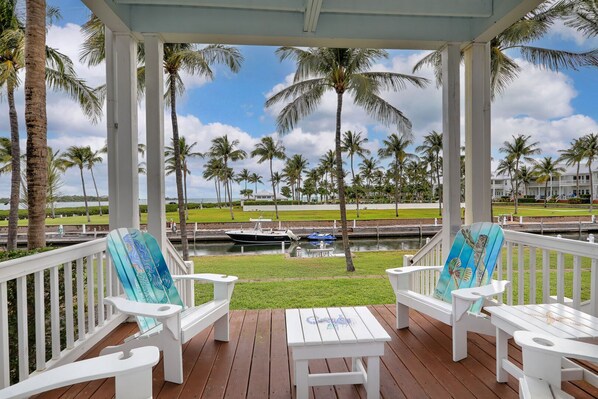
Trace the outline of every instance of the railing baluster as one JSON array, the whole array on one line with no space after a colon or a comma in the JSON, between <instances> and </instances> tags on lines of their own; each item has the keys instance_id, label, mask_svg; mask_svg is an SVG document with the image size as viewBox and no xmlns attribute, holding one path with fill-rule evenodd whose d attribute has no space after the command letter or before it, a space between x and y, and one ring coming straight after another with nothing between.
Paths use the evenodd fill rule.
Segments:
<instances>
[{"instance_id":1,"label":"railing baluster","mask_svg":"<svg viewBox=\"0 0 598 399\"><path fill-rule=\"evenodd\" d=\"M580 309L581 301L581 260L579 256L574 256L573 261L573 293L572 291L573 307L576 309Z\"/></svg>"},{"instance_id":2,"label":"railing baluster","mask_svg":"<svg viewBox=\"0 0 598 399\"><path fill-rule=\"evenodd\" d=\"M95 302L94 297L95 293L94 284L94 255L90 255L86 257L87 269L87 308L88 324L87 328L89 333L95 332Z\"/></svg>"},{"instance_id":3,"label":"railing baluster","mask_svg":"<svg viewBox=\"0 0 598 399\"><path fill-rule=\"evenodd\" d=\"M542 249L542 274L543 272L542 281L542 303L549 303L550 293L550 252L546 249Z\"/></svg>"},{"instance_id":4,"label":"railing baluster","mask_svg":"<svg viewBox=\"0 0 598 399\"><path fill-rule=\"evenodd\" d=\"M35 310L35 321L36 363L36 367L37 371L44 370L46 361L45 356L45 317L44 294L44 271L39 271L34 274Z\"/></svg>"},{"instance_id":5,"label":"railing baluster","mask_svg":"<svg viewBox=\"0 0 598 399\"><path fill-rule=\"evenodd\" d=\"M2 282L0 285L0 389L4 388L10 385L9 338L8 309L7 282Z\"/></svg>"},{"instance_id":6,"label":"railing baluster","mask_svg":"<svg viewBox=\"0 0 598 399\"><path fill-rule=\"evenodd\" d=\"M507 242L506 246L507 254L507 280L513 282L513 246L511 242ZM513 305L513 288L511 283L507 290L507 305Z\"/></svg>"},{"instance_id":7,"label":"railing baluster","mask_svg":"<svg viewBox=\"0 0 598 399\"><path fill-rule=\"evenodd\" d=\"M590 311L593 316L598 317L598 262L596 259L592 259L591 266L590 287Z\"/></svg>"},{"instance_id":8,"label":"railing baluster","mask_svg":"<svg viewBox=\"0 0 598 399\"><path fill-rule=\"evenodd\" d=\"M503 270L503 256L504 252L502 248L500 249L499 255L497 259L497 263L495 273L496 273L498 277L497 278L498 280L502 280L504 279ZM504 300L504 294L498 296L498 302L502 304Z\"/></svg>"},{"instance_id":9,"label":"railing baluster","mask_svg":"<svg viewBox=\"0 0 598 399\"><path fill-rule=\"evenodd\" d=\"M27 281L27 277L25 276L17 278L17 321L18 347L19 381L27 379L29 375L29 357L28 322Z\"/></svg>"},{"instance_id":10,"label":"railing baluster","mask_svg":"<svg viewBox=\"0 0 598 399\"><path fill-rule=\"evenodd\" d=\"M78 341L83 341L85 337L85 308L84 285L84 275L83 258L78 258L76 261L76 273L77 295L77 314L78 336Z\"/></svg>"},{"instance_id":11,"label":"railing baluster","mask_svg":"<svg viewBox=\"0 0 598 399\"><path fill-rule=\"evenodd\" d=\"M71 349L74 347L74 329L73 298L72 275L72 262L67 262L63 264L64 278L65 294L65 312L66 334L66 348Z\"/></svg>"},{"instance_id":12,"label":"railing baluster","mask_svg":"<svg viewBox=\"0 0 598 399\"><path fill-rule=\"evenodd\" d=\"M524 254L524 247L521 243L517 245L518 255L518 266L517 270L518 276L518 297L517 301L519 305L524 304L524 279L525 275Z\"/></svg>"},{"instance_id":13,"label":"railing baluster","mask_svg":"<svg viewBox=\"0 0 598 399\"><path fill-rule=\"evenodd\" d=\"M60 343L60 325L59 286L59 266L50 269L50 294L51 316L51 331L52 353L52 359L56 360L59 359L61 350Z\"/></svg>"},{"instance_id":14,"label":"railing baluster","mask_svg":"<svg viewBox=\"0 0 598 399\"><path fill-rule=\"evenodd\" d=\"M564 255L562 252L558 252L557 255L557 302L563 304L564 302Z\"/></svg>"},{"instance_id":15,"label":"railing baluster","mask_svg":"<svg viewBox=\"0 0 598 399\"><path fill-rule=\"evenodd\" d=\"M536 279L536 254L537 250L536 247L529 247L529 304L536 304L536 286L537 288Z\"/></svg>"},{"instance_id":16,"label":"railing baluster","mask_svg":"<svg viewBox=\"0 0 598 399\"><path fill-rule=\"evenodd\" d=\"M104 260L103 253L101 252L96 254L97 264L97 287L98 307L97 305L98 313L98 325L103 326L105 321L104 306L104 289L105 285L104 278Z\"/></svg>"},{"instance_id":17,"label":"railing baluster","mask_svg":"<svg viewBox=\"0 0 598 399\"><path fill-rule=\"evenodd\" d=\"M111 258L108 256L106 256L106 297L113 296L113 287L114 283L113 278L113 270ZM113 313L113 309L111 305L106 305L107 318L110 318Z\"/></svg>"}]
</instances>

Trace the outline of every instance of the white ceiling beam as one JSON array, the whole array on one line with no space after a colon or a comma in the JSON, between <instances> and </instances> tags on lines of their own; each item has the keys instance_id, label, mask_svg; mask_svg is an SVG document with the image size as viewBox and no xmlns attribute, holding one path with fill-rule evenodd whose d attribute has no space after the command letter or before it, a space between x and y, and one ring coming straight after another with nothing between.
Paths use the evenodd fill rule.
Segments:
<instances>
[{"instance_id":1,"label":"white ceiling beam","mask_svg":"<svg viewBox=\"0 0 598 399\"><path fill-rule=\"evenodd\" d=\"M502 17L491 18L488 20L474 22L474 29L479 32L483 32L472 41L477 42L488 42L524 16L529 12L545 1L543 0L522 0L524 1L514 0L509 1L503 0L497 4L497 8L504 7L506 12L501 12L497 13ZM513 4L514 2L519 4Z\"/></svg>"},{"instance_id":2,"label":"white ceiling beam","mask_svg":"<svg viewBox=\"0 0 598 399\"><path fill-rule=\"evenodd\" d=\"M432 16L461 17L474 17L485 18L491 16L493 12L493 0L385 0L327 0L323 5L321 0L307 0L307 8L304 0L224 0L220 1L210 0L114 0L115 3L136 6L141 6L145 5L152 6L160 5L226 9L231 8L236 9L302 12L306 9L311 9L313 4L321 8L321 13L360 14Z\"/></svg>"},{"instance_id":3,"label":"white ceiling beam","mask_svg":"<svg viewBox=\"0 0 598 399\"><path fill-rule=\"evenodd\" d=\"M319 18L323 0L307 0L304 18L304 25L303 32L315 32Z\"/></svg>"},{"instance_id":4,"label":"white ceiling beam","mask_svg":"<svg viewBox=\"0 0 598 399\"><path fill-rule=\"evenodd\" d=\"M103 0L81 0L96 16L100 18L105 25L113 32L118 32L125 33L130 32L128 25L130 21L124 21L123 16L128 14L127 10L115 4L110 5L109 3Z\"/></svg>"}]
</instances>

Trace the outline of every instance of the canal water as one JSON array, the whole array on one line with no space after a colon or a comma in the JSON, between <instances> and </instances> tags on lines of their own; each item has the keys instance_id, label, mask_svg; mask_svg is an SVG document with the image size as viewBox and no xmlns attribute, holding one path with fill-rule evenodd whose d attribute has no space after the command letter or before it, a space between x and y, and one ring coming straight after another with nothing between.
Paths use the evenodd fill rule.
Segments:
<instances>
[{"instance_id":1,"label":"canal water","mask_svg":"<svg viewBox=\"0 0 598 399\"><path fill-rule=\"evenodd\" d=\"M249 254L279 254L283 253L282 244L271 245L255 244L244 244L229 242L206 242L204 243L190 243L189 248L190 256L228 255ZM355 252L378 251L416 250L425 244L425 238L421 239L418 237L402 237L398 238L362 239L351 239L351 249ZM288 244L284 245L284 253L288 253L291 256L296 256L298 246L305 253L309 254L313 248L315 254L321 247L320 242L311 242L306 240L302 240L296 243ZM331 248L335 254L343 253L342 248L342 240L336 240L336 241L324 243L323 248ZM176 245L177 249L180 249L180 245Z\"/></svg>"}]
</instances>

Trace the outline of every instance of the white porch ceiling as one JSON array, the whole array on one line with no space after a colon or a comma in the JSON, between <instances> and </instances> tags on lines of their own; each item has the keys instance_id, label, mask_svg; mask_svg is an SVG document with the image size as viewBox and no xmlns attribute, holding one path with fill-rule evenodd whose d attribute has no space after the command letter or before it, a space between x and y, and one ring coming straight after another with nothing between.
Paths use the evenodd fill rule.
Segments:
<instances>
[{"instance_id":1,"label":"white porch ceiling","mask_svg":"<svg viewBox=\"0 0 598 399\"><path fill-rule=\"evenodd\" d=\"M160 33L166 42L187 42L233 44L401 48L436 49L448 42L466 43L489 40L539 4L543 0L81 0L114 32L131 31L140 37L144 33Z\"/></svg>"}]
</instances>

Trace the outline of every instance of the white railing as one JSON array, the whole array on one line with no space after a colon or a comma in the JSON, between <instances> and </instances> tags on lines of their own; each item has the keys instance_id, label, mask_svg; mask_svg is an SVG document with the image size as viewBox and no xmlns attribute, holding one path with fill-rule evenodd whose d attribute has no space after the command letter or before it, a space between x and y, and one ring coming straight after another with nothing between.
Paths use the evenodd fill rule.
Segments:
<instances>
[{"instance_id":1,"label":"white railing","mask_svg":"<svg viewBox=\"0 0 598 399\"><path fill-rule=\"evenodd\" d=\"M505 243L497 265L495 276L507 279L512 283L507 291L505 302L509 304L544 303L556 302L568 305L598 317L598 244L567 239L505 230Z\"/></svg>"},{"instance_id":2,"label":"white railing","mask_svg":"<svg viewBox=\"0 0 598 399\"><path fill-rule=\"evenodd\" d=\"M103 299L107 296L120 294L120 286L105 253L106 244L104 238L0 263L0 388L28 378L31 373L73 361L83 354L127 318L115 313L111 306L103 305Z\"/></svg>"},{"instance_id":3,"label":"white railing","mask_svg":"<svg viewBox=\"0 0 598 399\"><path fill-rule=\"evenodd\" d=\"M497 263L493 278L512 281L502 301L508 305L519 304L560 302L598 317L598 244L547 236L513 231L504 229L505 242ZM441 238L439 233L413 256L405 256L404 266L414 265L423 266L441 265ZM413 283L428 285L429 281L437 279L438 274L433 274Z\"/></svg>"},{"instance_id":4,"label":"white railing","mask_svg":"<svg viewBox=\"0 0 598 399\"><path fill-rule=\"evenodd\" d=\"M0 263L0 389L18 381L26 379L33 373L76 360L124 321L127 317L116 312L108 305L104 305L104 297L122 294L122 289L111 264L110 256L106 256L106 239L92 241ZM168 239L164 254L172 275L193 273L193 262L185 262ZM194 305L194 292L193 281L180 281L176 284L186 305Z\"/></svg>"}]
</instances>

